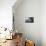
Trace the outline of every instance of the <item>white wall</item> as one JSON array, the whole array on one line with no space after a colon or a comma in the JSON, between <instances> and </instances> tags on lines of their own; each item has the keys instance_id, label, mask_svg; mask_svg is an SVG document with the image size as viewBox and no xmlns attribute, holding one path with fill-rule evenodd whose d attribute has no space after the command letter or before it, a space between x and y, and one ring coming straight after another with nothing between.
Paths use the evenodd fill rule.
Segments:
<instances>
[{"instance_id":1,"label":"white wall","mask_svg":"<svg viewBox=\"0 0 46 46\"><path fill-rule=\"evenodd\" d=\"M31 39L35 41L36 45L37 46L42 46L40 45L41 43L41 26L40 22L41 18L41 0L23 0L23 2L19 5L16 7L18 8L14 7L13 11L14 9L15 11L14 10L15 22L15 28L19 31L17 32L22 32L23 33L25 38L28 37L26 38ZM34 23L25 23L25 17L34 17ZM13 5L15 6L17 5Z\"/></svg>"},{"instance_id":2,"label":"white wall","mask_svg":"<svg viewBox=\"0 0 46 46\"><path fill-rule=\"evenodd\" d=\"M6 27L10 29L12 28L12 8L13 4L17 1L15 0L0 0L0 27Z\"/></svg>"},{"instance_id":3,"label":"white wall","mask_svg":"<svg viewBox=\"0 0 46 46\"><path fill-rule=\"evenodd\" d=\"M42 42L42 46L46 46L46 0L42 0L41 5L41 16L42 14L41 19L41 36L42 40L41 38Z\"/></svg>"}]
</instances>

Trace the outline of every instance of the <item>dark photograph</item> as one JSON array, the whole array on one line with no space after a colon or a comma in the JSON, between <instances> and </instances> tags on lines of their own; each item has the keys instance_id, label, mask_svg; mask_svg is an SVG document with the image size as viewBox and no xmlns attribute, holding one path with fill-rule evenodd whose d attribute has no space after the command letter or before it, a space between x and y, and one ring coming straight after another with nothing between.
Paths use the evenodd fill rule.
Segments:
<instances>
[{"instance_id":1,"label":"dark photograph","mask_svg":"<svg viewBox=\"0 0 46 46\"><path fill-rule=\"evenodd\" d=\"M25 23L34 23L34 17L28 17L26 18L25 19Z\"/></svg>"}]
</instances>

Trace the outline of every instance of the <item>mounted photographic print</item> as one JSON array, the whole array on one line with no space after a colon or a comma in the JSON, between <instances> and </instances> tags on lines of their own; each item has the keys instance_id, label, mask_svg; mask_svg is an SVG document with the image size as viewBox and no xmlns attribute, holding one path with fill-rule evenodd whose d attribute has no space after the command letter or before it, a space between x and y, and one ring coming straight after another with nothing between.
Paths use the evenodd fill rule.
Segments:
<instances>
[{"instance_id":1,"label":"mounted photographic print","mask_svg":"<svg viewBox=\"0 0 46 46\"><path fill-rule=\"evenodd\" d=\"M25 17L25 23L34 23L34 17Z\"/></svg>"}]
</instances>

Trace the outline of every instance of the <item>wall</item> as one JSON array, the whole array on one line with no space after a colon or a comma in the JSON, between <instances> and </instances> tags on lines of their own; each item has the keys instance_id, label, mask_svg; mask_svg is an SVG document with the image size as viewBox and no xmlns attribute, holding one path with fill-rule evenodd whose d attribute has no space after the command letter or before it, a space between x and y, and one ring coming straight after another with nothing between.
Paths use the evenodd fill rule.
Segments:
<instances>
[{"instance_id":1,"label":"wall","mask_svg":"<svg viewBox=\"0 0 46 46\"><path fill-rule=\"evenodd\" d=\"M41 46L41 22L40 24L41 16L41 0L23 0L16 8L16 5L14 5L13 9L14 15L15 19L14 17L15 21L15 28L19 31L17 32L22 32L24 36L24 38L26 38L34 40L36 44L36 46ZM25 17L34 17L34 23L25 23Z\"/></svg>"},{"instance_id":2,"label":"wall","mask_svg":"<svg viewBox=\"0 0 46 46\"><path fill-rule=\"evenodd\" d=\"M6 27L10 29L12 28L12 8L13 4L17 1L15 0L0 0L0 27Z\"/></svg>"},{"instance_id":3,"label":"wall","mask_svg":"<svg viewBox=\"0 0 46 46\"><path fill-rule=\"evenodd\" d=\"M42 14L41 19L41 36L42 40L41 38L42 42L42 46L46 46L46 0L42 0L41 3L41 16Z\"/></svg>"}]
</instances>

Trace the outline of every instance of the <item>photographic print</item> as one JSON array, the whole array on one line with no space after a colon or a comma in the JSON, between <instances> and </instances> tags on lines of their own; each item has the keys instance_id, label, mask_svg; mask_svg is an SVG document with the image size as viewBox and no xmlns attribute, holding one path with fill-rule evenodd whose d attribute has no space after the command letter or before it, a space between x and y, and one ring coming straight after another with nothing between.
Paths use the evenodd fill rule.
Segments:
<instances>
[{"instance_id":1,"label":"photographic print","mask_svg":"<svg viewBox=\"0 0 46 46\"><path fill-rule=\"evenodd\" d=\"M25 17L25 23L34 23L34 17Z\"/></svg>"}]
</instances>

